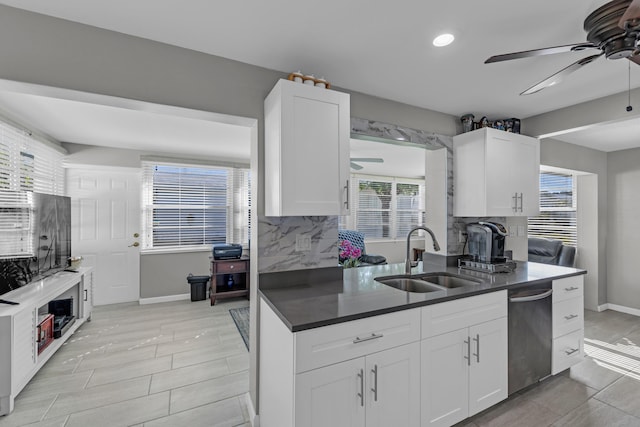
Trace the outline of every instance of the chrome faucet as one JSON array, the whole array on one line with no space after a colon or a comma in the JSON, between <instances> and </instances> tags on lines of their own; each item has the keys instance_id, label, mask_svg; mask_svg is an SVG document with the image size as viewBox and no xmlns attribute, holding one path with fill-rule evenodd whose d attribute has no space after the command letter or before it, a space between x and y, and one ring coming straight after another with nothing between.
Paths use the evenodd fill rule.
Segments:
<instances>
[{"instance_id":1,"label":"chrome faucet","mask_svg":"<svg viewBox=\"0 0 640 427\"><path fill-rule=\"evenodd\" d=\"M417 226L409 231L407 238L406 253L405 270L406 274L411 274L410 246L410 238L412 233L417 230L423 230L427 232L431 236L433 243L433 247L435 251L439 251L440 247L434 234L430 228L423 226Z\"/></svg>"}]
</instances>

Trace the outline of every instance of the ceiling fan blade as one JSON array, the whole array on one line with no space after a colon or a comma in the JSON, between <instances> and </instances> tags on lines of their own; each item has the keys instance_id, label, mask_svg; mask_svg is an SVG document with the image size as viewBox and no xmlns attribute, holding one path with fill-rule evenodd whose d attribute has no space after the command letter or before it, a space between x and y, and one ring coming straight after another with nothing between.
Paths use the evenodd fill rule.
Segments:
<instances>
[{"instance_id":1,"label":"ceiling fan blade","mask_svg":"<svg viewBox=\"0 0 640 427\"><path fill-rule=\"evenodd\" d=\"M640 25L640 0L633 0L627 8L617 24L622 29L626 29L627 25L632 28L636 26Z\"/></svg>"},{"instance_id":2,"label":"ceiling fan blade","mask_svg":"<svg viewBox=\"0 0 640 427\"><path fill-rule=\"evenodd\" d=\"M350 167L355 170L359 170L363 169L363 166L356 164L358 163L350 162Z\"/></svg>"},{"instance_id":3,"label":"ceiling fan blade","mask_svg":"<svg viewBox=\"0 0 640 427\"><path fill-rule=\"evenodd\" d=\"M493 56L487 59L484 64L491 63L523 58L545 55L569 52L575 51L579 51L591 48L596 48L598 47L590 43L580 43L578 44L567 45L531 50L511 53Z\"/></svg>"},{"instance_id":4,"label":"ceiling fan blade","mask_svg":"<svg viewBox=\"0 0 640 427\"><path fill-rule=\"evenodd\" d=\"M602 53L590 56L581 59L577 61L565 68L556 73L544 80L531 87L520 94L521 95L529 95L537 92L543 89L556 84L560 82L568 75L576 71L581 68L581 67L590 63L604 54Z\"/></svg>"},{"instance_id":5,"label":"ceiling fan blade","mask_svg":"<svg viewBox=\"0 0 640 427\"><path fill-rule=\"evenodd\" d=\"M352 158L350 159L353 163L353 161L360 162L382 163L385 161L381 158Z\"/></svg>"}]
</instances>

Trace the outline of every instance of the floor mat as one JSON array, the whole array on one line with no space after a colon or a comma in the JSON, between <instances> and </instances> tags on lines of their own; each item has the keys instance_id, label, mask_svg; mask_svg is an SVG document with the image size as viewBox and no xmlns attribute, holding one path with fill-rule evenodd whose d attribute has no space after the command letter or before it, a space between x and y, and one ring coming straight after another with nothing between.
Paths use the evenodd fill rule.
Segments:
<instances>
[{"instance_id":1,"label":"floor mat","mask_svg":"<svg viewBox=\"0 0 640 427\"><path fill-rule=\"evenodd\" d=\"M230 309L229 311L241 335L247 349L249 351L249 307L243 307L239 308Z\"/></svg>"}]
</instances>

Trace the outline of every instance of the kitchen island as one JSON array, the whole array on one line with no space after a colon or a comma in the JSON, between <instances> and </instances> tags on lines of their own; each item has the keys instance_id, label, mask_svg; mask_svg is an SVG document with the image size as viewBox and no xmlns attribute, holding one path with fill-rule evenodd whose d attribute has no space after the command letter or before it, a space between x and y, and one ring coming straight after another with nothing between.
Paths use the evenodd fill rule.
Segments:
<instances>
[{"instance_id":1,"label":"kitchen island","mask_svg":"<svg viewBox=\"0 0 640 427\"><path fill-rule=\"evenodd\" d=\"M570 289L582 310L582 270L536 263L518 262L515 272L492 274L463 270L434 261L414 266L411 274L434 271L465 276L479 281L476 285L421 293L402 291L376 281L378 277L404 274L404 265L398 264L347 269L328 269L262 274L260 278L260 416L262 426L383 425L423 426L432 425L445 426L454 424L507 398L507 291L513 288L545 282L553 283L553 290ZM581 312L578 318L571 314L571 337L580 336L580 346L571 350L569 363L558 358L557 367L576 362L582 355L581 339L583 320Z\"/></svg>"}]
</instances>

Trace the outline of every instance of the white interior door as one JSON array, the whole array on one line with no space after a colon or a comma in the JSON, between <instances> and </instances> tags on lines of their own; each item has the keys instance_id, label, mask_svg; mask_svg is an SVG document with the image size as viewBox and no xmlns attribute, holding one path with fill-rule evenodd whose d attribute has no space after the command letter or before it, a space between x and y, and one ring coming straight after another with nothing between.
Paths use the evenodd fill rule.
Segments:
<instances>
[{"instance_id":1,"label":"white interior door","mask_svg":"<svg viewBox=\"0 0 640 427\"><path fill-rule=\"evenodd\" d=\"M73 168L67 170L67 194L71 197L72 213L72 255L84 257L83 265L94 266L94 305L101 305L134 301L138 301L140 294L140 256L139 252L140 218L140 172L133 169L120 168L96 169L79 169Z\"/></svg>"}]
</instances>

